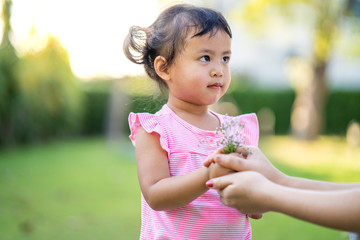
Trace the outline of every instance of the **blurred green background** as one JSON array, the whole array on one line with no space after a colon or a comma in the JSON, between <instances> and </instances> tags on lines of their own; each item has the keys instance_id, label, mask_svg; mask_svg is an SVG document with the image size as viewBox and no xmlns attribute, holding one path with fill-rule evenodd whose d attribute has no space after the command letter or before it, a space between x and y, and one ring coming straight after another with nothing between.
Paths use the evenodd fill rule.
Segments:
<instances>
[{"instance_id":1,"label":"blurred green background","mask_svg":"<svg viewBox=\"0 0 360 240\"><path fill-rule=\"evenodd\" d=\"M99 5L93 1L59 2L55 0L40 1L1 0L0 95L0 239L138 239L140 223L140 190L138 186L134 150L128 138L129 133L127 119L129 112L156 112L167 99L161 95L154 84L140 72L130 74L125 63L111 59L112 52L123 55L113 47L107 47L112 36L98 29L108 29L116 33L117 20L107 16L112 14L133 17L136 25L141 11L134 6L141 4L152 4L154 9L145 25L150 24L160 10L176 1L133 1L134 15L125 15L125 5L121 4L111 10L106 7L111 1ZM299 0L205 1L198 0L191 3L218 9L229 19L234 31L233 70L231 87L220 103L211 107L216 111L232 115L251 112L257 113L261 130L260 147L279 169L290 175L330 181L351 182L360 180L360 4L358 0L340 1ZM271 42L271 36L281 35L279 28L286 32L299 25L306 29L307 41L295 35L286 44L306 43L306 51L273 49L285 52L284 59L269 55L282 66L276 72L286 71L284 79L274 79L265 63L258 62L247 72L238 57L250 61L251 57L237 47L237 36L246 33L251 42ZM268 213L260 220L252 221L254 239L348 239L347 233L316 226L275 213ZM120 73L95 68L110 60ZM63 8L69 12L58 11L67 16L56 25L51 15ZM116 29L101 25L100 19L108 19ZM76 42L86 46L84 52L76 52ZM89 48L86 41L104 41ZM23 38L20 30L27 22L28 27ZM50 30L43 31L46 20L50 23ZM60 29L70 29L74 25L76 30L63 33ZM121 51L122 39L115 43ZM255 74L262 72L268 77L262 78ZM81 33L86 34L87 40L81 40ZM48 14L38 18L40 12ZM91 20L95 16L101 16L98 20Z\"/></svg>"}]
</instances>

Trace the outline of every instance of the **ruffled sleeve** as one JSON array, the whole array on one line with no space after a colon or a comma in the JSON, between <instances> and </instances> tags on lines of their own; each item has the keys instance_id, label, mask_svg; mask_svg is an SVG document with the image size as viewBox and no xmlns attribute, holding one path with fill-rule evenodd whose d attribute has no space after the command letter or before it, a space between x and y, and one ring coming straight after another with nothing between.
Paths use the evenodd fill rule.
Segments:
<instances>
[{"instance_id":1,"label":"ruffled sleeve","mask_svg":"<svg viewBox=\"0 0 360 240\"><path fill-rule=\"evenodd\" d=\"M136 143L136 138L139 127L142 126L142 127L147 133L151 133L156 132L160 137L160 144L163 149L168 152L169 152L168 143L167 136L166 138L166 133L163 129L159 123L156 118L156 115L147 113L134 113L130 112L128 120L130 129L130 133L129 137L135 147Z\"/></svg>"},{"instance_id":2,"label":"ruffled sleeve","mask_svg":"<svg viewBox=\"0 0 360 240\"><path fill-rule=\"evenodd\" d=\"M255 113L252 113L248 114L244 114L237 117L242 124L244 124L244 129L245 141L247 145L256 146L258 146L259 138L259 130L258 119Z\"/></svg>"}]
</instances>

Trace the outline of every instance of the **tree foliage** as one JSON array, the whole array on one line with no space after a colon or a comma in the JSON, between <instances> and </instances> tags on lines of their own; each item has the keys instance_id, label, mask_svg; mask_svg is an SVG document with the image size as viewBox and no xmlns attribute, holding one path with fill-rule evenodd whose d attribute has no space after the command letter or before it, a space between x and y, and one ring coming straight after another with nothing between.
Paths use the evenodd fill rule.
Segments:
<instances>
[{"instance_id":1,"label":"tree foliage","mask_svg":"<svg viewBox=\"0 0 360 240\"><path fill-rule=\"evenodd\" d=\"M4 30L2 42L0 46L0 145L10 145L24 142L44 140L57 136L61 136L76 133L79 128L82 110L82 97L78 81L72 72L67 51L55 37L51 36L46 36L46 40L47 44L41 49L32 49L19 59L16 52L10 41L11 29L10 20L11 0L3 0L2 17L4 25ZM36 37L36 31L33 31L29 37L30 38Z\"/></svg>"},{"instance_id":2,"label":"tree foliage","mask_svg":"<svg viewBox=\"0 0 360 240\"><path fill-rule=\"evenodd\" d=\"M8 0L3 1L1 18L2 17L4 24L4 31L2 40L0 46L0 145L5 142L14 142L14 131L15 127L14 123L16 114L15 113L15 107L18 103L18 83L15 74L17 65L19 60L17 56L14 48L9 40L9 36L11 31L10 20L10 14L11 2L12 1Z\"/></svg>"},{"instance_id":3,"label":"tree foliage","mask_svg":"<svg viewBox=\"0 0 360 240\"><path fill-rule=\"evenodd\" d=\"M301 76L296 80L302 84L295 84L296 98L294 102L292 114L292 131L296 137L306 139L312 139L317 137L321 133L324 128L324 113L327 97L327 85L326 72L328 68L328 63L334 51L335 44L339 38L350 35L354 36L354 39L359 39L360 31L350 31L347 35L343 33L343 29L352 29L351 27L355 25L359 26L359 21L353 21L355 15L353 13L355 3L359 4L357 0L341 1L301 0L254 0L250 1L245 1L241 7L234 10L232 15L240 21L244 21L249 28L256 35L260 35L266 33L273 33L274 29L274 22L286 25L297 23L305 24L310 29L312 47L310 48L311 56L296 56L294 63L307 62L309 72L302 72ZM347 48L352 48L351 52L358 51L359 46L350 41ZM290 70L299 72L298 64L291 64Z\"/></svg>"},{"instance_id":4,"label":"tree foliage","mask_svg":"<svg viewBox=\"0 0 360 240\"><path fill-rule=\"evenodd\" d=\"M68 53L56 38L48 35L46 47L37 52L32 52L24 56L19 63L18 70L19 87L21 94L21 111L22 119L27 121L20 124L23 128L19 133L23 139L46 139L53 136L66 135L66 133L72 132L79 127L79 120L81 116L81 97L79 89L79 84L71 69Z\"/></svg>"}]
</instances>

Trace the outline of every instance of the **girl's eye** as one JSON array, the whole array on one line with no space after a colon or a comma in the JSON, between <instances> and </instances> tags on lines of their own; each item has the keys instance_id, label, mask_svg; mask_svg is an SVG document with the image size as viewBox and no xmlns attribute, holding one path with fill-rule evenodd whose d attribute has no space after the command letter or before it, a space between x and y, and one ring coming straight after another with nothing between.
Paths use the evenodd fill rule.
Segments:
<instances>
[{"instance_id":1,"label":"girl's eye","mask_svg":"<svg viewBox=\"0 0 360 240\"><path fill-rule=\"evenodd\" d=\"M222 60L224 63L228 63L230 61L230 57L223 57Z\"/></svg>"},{"instance_id":2,"label":"girl's eye","mask_svg":"<svg viewBox=\"0 0 360 240\"><path fill-rule=\"evenodd\" d=\"M200 59L200 61L207 62L209 62L210 61L210 57L208 56L202 56Z\"/></svg>"}]
</instances>

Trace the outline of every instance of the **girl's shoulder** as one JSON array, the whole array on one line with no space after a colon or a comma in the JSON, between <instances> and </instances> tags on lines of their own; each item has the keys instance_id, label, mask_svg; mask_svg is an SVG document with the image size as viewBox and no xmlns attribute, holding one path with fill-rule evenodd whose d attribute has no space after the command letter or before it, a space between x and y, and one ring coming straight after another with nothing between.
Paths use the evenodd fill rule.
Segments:
<instances>
[{"instance_id":1,"label":"girl's shoulder","mask_svg":"<svg viewBox=\"0 0 360 240\"><path fill-rule=\"evenodd\" d=\"M244 114L233 117L242 123L246 125L253 130L258 129L259 126L258 121L257 115L254 113L246 113L248 114Z\"/></svg>"},{"instance_id":2,"label":"girl's shoulder","mask_svg":"<svg viewBox=\"0 0 360 240\"><path fill-rule=\"evenodd\" d=\"M154 127L159 124L159 122L165 121L170 117L170 113L167 108L164 105L159 111L153 114L154 113L141 112L143 113L135 113L131 112L128 119L131 128L131 125L141 125L146 128L147 127L153 128Z\"/></svg>"},{"instance_id":3,"label":"girl's shoulder","mask_svg":"<svg viewBox=\"0 0 360 240\"><path fill-rule=\"evenodd\" d=\"M169 113L167 113L167 110L163 107L162 109L155 113L154 114L150 113L142 112L144 113L135 113L131 112L129 115L128 120L130 131L130 136L129 136L134 145L135 145L136 141L137 133L140 126L148 133L152 133L154 132L158 134L159 134L161 142L165 142L167 138L166 130L165 129L167 121L170 118ZM165 145L163 148L166 149Z\"/></svg>"},{"instance_id":4,"label":"girl's shoulder","mask_svg":"<svg viewBox=\"0 0 360 240\"><path fill-rule=\"evenodd\" d=\"M250 125L254 127L258 127L258 119L256 113L248 113L235 116L232 116L220 114L214 112L214 114L218 116L222 122L234 120L241 122L241 123L246 125Z\"/></svg>"},{"instance_id":5,"label":"girl's shoulder","mask_svg":"<svg viewBox=\"0 0 360 240\"><path fill-rule=\"evenodd\" d=\"M258 145L259 137L259 125L257 115L254 113L246 113L248 114L243 114L235 116L231 116L219 114L218 115L221 120L222 125L223 124L228 124L225 122L229 121L229 122L234 120L237 121L243 125L243 130L242 130L245 137L246 144L249 145L257 146Z\"/></svg>"}]
</instances>

